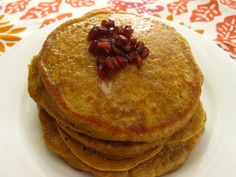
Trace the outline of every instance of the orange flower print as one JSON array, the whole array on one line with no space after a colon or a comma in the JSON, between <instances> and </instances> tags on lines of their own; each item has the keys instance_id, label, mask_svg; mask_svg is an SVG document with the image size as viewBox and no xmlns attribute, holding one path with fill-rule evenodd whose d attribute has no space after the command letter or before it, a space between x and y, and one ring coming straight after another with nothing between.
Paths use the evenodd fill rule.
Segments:
<instances>
[{"instance_id":1,"label":"orange flower print","mask_svg":"<svg viewBox=\"0 0 236 177\"><path fill-rule=\"evenodd\" d=\"M234 0L220 0L221 3L228 6L233 9L236 9L236 1Z\"/></svg>"},{"instance_id":2,"label":"orange flower print","mask_svg":"<svg viewBox=\"0 0 236 177\"><path fill-rule=\"evenodd\" d=\"M219 42L218 44L225 50L229 52L234 56L236 57L236 15L232 15L225 18L223 22L218 23L216 26L217 35L217 39L215 39Z\"/></svg>"},{"instance_id":3,"label":"orange flower print","mask_svg":"<svg viewBox=\"0 0 236 177\"><path fill-rule=\"evenodd\" d=\"M65 3L67 3L71 5L72 7L76 8L84 6L92 6L96 3L92 0L65 0Z\"/></svg>"},{"instance_id":4,"label":"orange flower print","mask_svg":"<svg viewBox=\"0 0 236 177\"><path fill-rule=\"evenodd\" d=\"M179 23L179 24L184 26L197 32L201 34L205 33L204 32L204 30L202 29L194 29L190 26L189 26L182 21L177 23ZM159 14L154 14L154 16L161 18L165 18L167 20L171 21L175 21L174 16L171 14L170 14L166 16L162 16Z\"/></svg>"},{"instance_id":5,"label":"orange flower print","mask_svg":"<svg viewBox=\"0 0 236 177\"><path fill-rule=\"evenodd\" d=\"M60 20L62 20L66 18L70 18L72 15L72 13L65 13L61 14L55 17L56 18L51 18L44 20L41 26L39 27L41 28L45 26Z\"/></svg>"},{"instance_id":6,"label":"orange flower print","mask_svg":"<svg viewBox=\"0 0 236 177\"><path fill-rule=\"evenodd\" d=\"M18 12L24 11L25 10L27 5L28 5L30 0L19 0L17 1L8 3L5 8L5 11L3 12L10 14L14 14Z\"/></svg>"},{"instance_id":7,"label":"orange flower print","mask_svg":"<svg viewBox=\"0 0 236 177\"><path fill-rule=\"evenodd\" d=\"M197 9L193 10L192 12L192 16L190 17L190 21L193 22L208 22L213 21L213 20L216 16L220 16L221 14L221 13L219 9L219 5L217 1L215 0L211 0L206 4L202 4L197 6Z\"/></svg>"},{"instance_id":8,"label":"orange flower print","mask_svg":"<svg viewBox=\"0 0 236 177\"><path fill-rule=\"evenodd\" d=\"M120 0L109 0L107 3L112 5L108 8L111 10L114 11L120 11L135 10L137 13L142 14L146 13L151 15L153 14L164 10L164 6L159 5L155 4L157 2L154 0L138 0L134 1ZM151 4L152 8L150 6Z\"/></svg>"},{"instance_id":9,"label":"orange flower print","mask_svg":"<svg viewBox=\"0 0 236 177\"><path fill-rule=\"evenodd\" d=\"M187 13L188 11L187 7L187 3L190 1L187 0L181 0L171 3L167 4L168 11L173 14L175 15L179 15L183 13Z\"/></svg>"},{"instance_id":10,"label":"orange flower print","mask_svg":"<svg viewBox=\"0 0 236 177\"><path fill-rule=\"evenodd\" d=\"M14 28L14 25L10 24L11 23L7 21L3 21L4 15L0 15L0 52L5 52L6 48L7 47L11 47L18 41L22 39L15 34L17 34L25 30L27 28Z\"/></svg>"},{"instance_id":11,"label":"orange flower print","mask_svg":"<svg viewBox=\"0 0 236 177\"><path fill-rule=\"evenodd\" d=\"M47 2L42 2L40 3L36 6L29 9L24 15L20 17L20 20L35 19L41 18L46 16L52 13L55 13L59 11L59 8L62 2L62 0L53 0L55 1Z\"/></svg>"}]
</instances>

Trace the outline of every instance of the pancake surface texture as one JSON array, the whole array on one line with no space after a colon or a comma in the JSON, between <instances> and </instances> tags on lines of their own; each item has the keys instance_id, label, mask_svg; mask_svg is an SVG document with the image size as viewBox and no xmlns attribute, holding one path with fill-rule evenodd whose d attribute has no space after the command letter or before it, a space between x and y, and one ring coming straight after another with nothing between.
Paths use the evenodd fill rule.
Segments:
<instances>
[{"instance_id":1,"label":"pancake surface texture","mask_svg":"<svg viewBox=\"0 0 236 177\"><path fill-rule=\"evenodd\" d=\"M85 147L66 134L65 132L60 129L59 130L60 134L64 142L74 155L86 164L94 168L95 169L103 171L123 171L128 170L147 160L151 158L161 151L163 145L158 146L142 154L136 156L132 158L116 159L111 159L108 155L108 157L103 154L97 152Z\"/></svg>"},{"instance_id":2,"label":"pancake surface texture","mask_svg":"<svg viewBox=\"0 0 236 177\"><path fill-rule=\"evenodd\" d=\"M55 108L64 119L78 127L80 131L86 134L100 139L124 141L134 141L151 142L168 136L185 125L190 119L198 104L201 91L202 79L202 75L197 65L194 60L189 46L185 39L171 27L159 22L156 18L140 16L132 14L122 13L113 13L105 11L93 11L80 18L66 22L51 33L45 42L42 50L39 55L39 63L38 68L41 79L47 91L55 104ZM117 25L131 25L134 30L134 37L144 42L151 52L139 70L133 65L129 65L119 72L113 75L111 79L106 81L101 80L98 75L96 69L96 58L88 52L89 42L87 39L87 34L93 25L97 25L104 19L113 19Z\"/></svg>"},{"instance_id":3,"label":"pancake surface texture","mask_svg":"<svg viewBox=\"0 0 236 177\"><path fill-rule=\"evenodd\" d=\"M40 119L44 134L44 140L49 150L61 157L65 162L75 169L88 172L97 177L158 177L178 169L187 159L190 153L199 141L205 129L206 115L200 99L203 76L192 55L191 50L186 40L173 28L159 21L154 17L118 12L113 12L102 10L94 10L79 18L67 21L54 30L46 39L40 52L33 58L29 67L28 90L30 95L38 105ZM99 72L99 66L109 69L109 77L103 78ZM92 27L97 38L91 41L88 36ZM108 53L98 54L92 50L102 51L108 48ZM132 31L129 36L124 32L127 27ZM107 27L104 23L110 25L115 21L115 25ZM127 63L121 67L120 60ZM107 65L112 62L120 66ZM115 48L125 53L119 54ZM98 48L90 49L93 44ZM100 35L95 31L100 29ZM103 30L108 30L100 36ZM142 43L142 50L138 47ZM136 41L131 45L132 40ZM102 27L98 27L101 23Z\"/></svg>"},{"instance_id":4,"label":"pancake surface texture","mask_svg":"<svg viewBox=\"0 0 236 177\"><path fill-rule=\"evenodd\" d=\"M191 138L184 142L177 143L172 145L168 145L163 148L161 152L156 155L156 156L132 169L127 171L100 171L93 168L85 164L78 158L73 154L65 144L58 132L55 120L50 117L45 111L41 110L40 113L40 119L44 132L45 143L46 143L51 151L60 156L65 160L68 164L76 169L85 171L89 172L98 177L155 177L163 175L171 171L175 170L186 161L187 158L192 149L195 147L201 136L204 130L204 127L196 134Z\"/></svg>"},{"instance_id":5,"label":"pancake surface texture","mask_svg":"<svg viewBox=\"0 0 236 177\"><path fill-rule=\"evenodd\" d=\"M151 149L153 149L159 145L161 145L163 142L145 143L139 142L141 143L135 142L131 142L113 141L109 141L98 139L93 138L83 134L76 132L65 126L59 123L58 125L69 135L75 139L78 142L89 148L92 148L98 152L108 155L113 158L119 159L120 158L127 158L139 155L140 154Z\"/></svg>"}]
</instances>

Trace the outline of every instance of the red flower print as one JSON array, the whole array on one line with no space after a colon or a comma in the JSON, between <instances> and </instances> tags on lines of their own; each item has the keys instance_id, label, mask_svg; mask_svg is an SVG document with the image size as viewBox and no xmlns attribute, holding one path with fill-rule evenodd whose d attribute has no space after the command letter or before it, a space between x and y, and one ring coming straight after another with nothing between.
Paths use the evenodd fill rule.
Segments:
<instances>
[{"instance_id":1,"label":"red flower print","mask_svg":"<svg viewBox=\"0 0 236 177\"><path fill-rule=\"evenodd\" d=\"M140 14L144 13L151 14L151 15L155 13L163 10L164 8L164 7L159 5L155 5L156 0L144 0L137 2L132 2L121 0L111 0L107 3L114 5L110 7L111 10L116 11L127 11L129 9L135 10L136 12ZM151 4L155 7L153 8L151 8L147 6Z\"/></svg>"},{"instance_id":2,"label":"red flower print","mask_svg":"<svg viewBox=\"0 0 236 177\"><path fill-rule=\"evenodd\" d=\"M227 51L233 54L234 55L236 55L236 15L232 15L225 18L223 22L218 23L216 26L217 38L216 40L219 42L220 42L220 46Z\"/></svg>"},{"instance_id":3,"label":"red flower print","mask_svg":"<svg viewBox=\"0 0 236 177\"><path fill-rule=\"evenodd\" d=\"M236 1L234 0L220 0L221 3L228 6L233 9L236 9Z\"/></svg>"},{"instance_id":4,"label":"red flower print","mask_svg":"<svg viewBox=\"0 0 236 177\"><path fill-rule=\"evenodd\" d=\"M64 13L62 14L61 14L57 16L54 18L47 19L43 21L42 25L39 27L41 28L55 22L61 20L65 18L68 18L72 16L72 13Z\"/></svg>"},{"instance_id":5,"label":"red flower print","mask_svg":"<svg viewBox=\"0 0 236 177\"><path fill-rule=\"evenodd\" d=\"M20 19L22 20L31 19L35 19L44 17L51 13L54 13L59 11L59 6L61 5L62 1L63 0L55 0L51 2L42 2L38 4L38 6L30 8Z\"/></svg>"},{"instance_id":6,"label":"red flower print","mask_svg":"<svg viewBox=\"0 0 236 177\"><path fill-rule=\"evenodd\" d=\"M19 1L9 3L6 5L5 10L4 12L10 14L14 14L18 12L24 11L29 2L29 0L17 0Z\"/></svg>"},{"instance_id":7,"label":"red flower print","mask_svg":"<svg viewBox=\"0 0 236 177\"><path fill-rule=\"evenodd\" d=\"M71 5L72 7L76 8L84 6L91 6L95 4L96 3L92 0L65 0L65 3L67 3Z\"/></svg>"},{"instance_id":8,"label":"red flower print","mask_svg":"<svg viewBox=\"0 0 236 177\"><path fill-rule=\"evenodd\" d=\"M215 18L213 17L220 16L221 14L221 12L219 10L219 6L217 1L215 0L210 0L210 2L206 4L202 4L197 6L197 9L196 9L192 11L192 16L190 17L190 21L193 22L208 22L213 20Z\"/></svg>"},{"instance_id":9,"label":"red flower print","mask_svg":"<svg viewBox=\"0 0 236 177\"><path fill-rule=\"evenodd\" d=\"M181 15L180 14L188 12L187 5L187 3L190 1L186 0L181 0L171 3L167 4L168 10L171 14L177 15Z\"/></svg>"}]
</instances>

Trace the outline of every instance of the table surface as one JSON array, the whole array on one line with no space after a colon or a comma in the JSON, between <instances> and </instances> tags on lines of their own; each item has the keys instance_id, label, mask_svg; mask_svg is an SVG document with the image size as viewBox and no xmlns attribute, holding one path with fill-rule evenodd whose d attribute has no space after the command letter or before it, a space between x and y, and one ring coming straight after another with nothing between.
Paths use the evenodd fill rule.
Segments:
<instances>
[{"instance_id":1,"label":"table surface","mask_svg":"<svg viewBox=\"0 0 236 177\"><path fill-rule=\"evenodd\" d=\"M115 11L125 11L143 14L149 14L175 22L185 26L201 34L217 43L219 47L226 51L230 55L233 60L236 60L236 0L5 0L0 2L0 57L18 42L25 39L30 34L47 26L59 21L65 21L69 19L78 17L81 12L86 12L95 9L105 8Z\"/></svg>"}]
</instances>

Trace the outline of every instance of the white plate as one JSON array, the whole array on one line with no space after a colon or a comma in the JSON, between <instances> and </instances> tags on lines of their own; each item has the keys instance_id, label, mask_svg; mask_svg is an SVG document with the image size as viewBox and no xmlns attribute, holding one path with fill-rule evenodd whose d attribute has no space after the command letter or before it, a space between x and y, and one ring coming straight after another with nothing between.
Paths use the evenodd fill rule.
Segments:
<instances>
[{"instance_id":1,"label":"white plate","mask_svg":"<svg viewBox=\"0 0 236 177\"><path fill-rule=\"evenodd\" d=\"M0 59L0 143L0 177L86 177L90 175L72 169L68 166L59 158L48 151L44 144L41 130L38 118L36 106L29 96L27 90L27 81L28 69L27 65L30 63L32 56L38 53L46 37L55 27L55 25L38 31L17 45ZM205 133L200 143L192 153L186 164L179 170L167 176L170 177L235 177L236 157L236 74L236 63L228 57L226 53L216 46L213 42L209 41L200 35L182 26L169 22L165 22L174 26L181 33L186 37L190 44L195 57L203 72L205 77L202 96L202 100L207 113L207 123Z\"/></svg>"}]
</instances>

